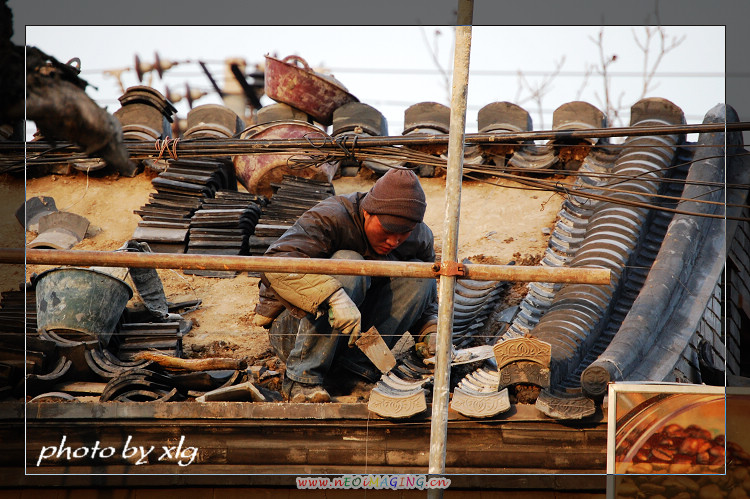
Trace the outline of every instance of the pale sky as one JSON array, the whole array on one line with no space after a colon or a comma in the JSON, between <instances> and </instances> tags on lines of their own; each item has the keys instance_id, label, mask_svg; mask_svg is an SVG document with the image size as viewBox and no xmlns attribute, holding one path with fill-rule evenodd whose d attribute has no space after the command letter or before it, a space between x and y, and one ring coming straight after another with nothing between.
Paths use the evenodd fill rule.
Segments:
<instances>
[{"instance_id":1,"label":"pale sky","mask_svg":"<svg viewBox=\"0 0 750 499\"><path fill-rule=\"evenodd\" d=\"M403 128L403 112L412 104L431 100L449 105L449 96L438 64L451 75L453 48L453 26L325 27L297 26L171 26L167 27L137 26L76 27L70 26L26 26L26 41L64 62L77 56L82 62L82 77L99 90L89 87L86 92L111 113L119 109L120 88L115 77L103 75L105 70L129 69L121 74L124 88L139 84L133 67L136 53L144 63L153 63L155 51L161 59L181 62L159 79L154 71L151 84L164 94L166 85L174 92L185 94L185 82L210 94L194 102L194 106L221 102L197 62L204 60L218 82L223 87L225 58L242 57L250 67L263 62L267 53L281 58L295 53L315 68L327 69L361 101L376 107L387 117L390 135L399 135ZM603 77L593 70L585 81L584 74L599 62L598 45L592 41L602 28L595 26L507 26L475 26L472 30L467 118L467 132L475 132L478 109L494 101L511 101L524 107L531 115L536 130L551 128L553 111L562 104L582 99L603 110ZM724 100L724 28L720 26L664 27L668 39L685 37L681 44L663 57L654 80L655 87L647 96L667 98L683 109L688 123L700 123L708 110ZM644 27L606 26L602 43L606 57L618 56L610 66L611 78L610 93L626 107L623 126L628 125L628 109L640 98L644 57L633 35L644 38ZM536 103L528 100L529 91L519 85L518 71L523 73L531 87L541 84L559 65L560 73L551 80L540 117ZM189 110L185 100L174 104L183 119ZM658 40L652 40L651 62L658 53ZM435 50L437 63L430 52ZM273 103L266 97L263 104Z\"/></svg>"}]
</instances>

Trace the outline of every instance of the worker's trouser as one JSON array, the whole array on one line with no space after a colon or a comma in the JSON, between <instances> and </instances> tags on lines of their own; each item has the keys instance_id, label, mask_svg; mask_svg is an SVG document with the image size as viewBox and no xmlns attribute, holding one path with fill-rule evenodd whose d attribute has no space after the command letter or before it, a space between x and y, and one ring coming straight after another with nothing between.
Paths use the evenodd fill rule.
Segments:
<instances>
[{"instance_id":1,"label":"worker's trouser","mask_svg":"<svg viewBox=\"0 0 750 499\"><path fill-rule=\"evenodd\" d=\"M298 320L286 310L274 320L269 332L272 344L282 358L286 357L287 376L294 381L311 384L320 384L334 362L349 370L374 381L380 376L378 370L356 346L348 348L348 337L332 330L326 313L316 319L311 313ZM361 331L365 331L374 325L388 346L392 347L405 331L421 317L426 307L436 299L436 281L430 278L380 277L336 275L346 292L361 312ZM337 251L332 258L340 259L364 259L358 253L351 251Z\"/></svg>"}]
</instances>

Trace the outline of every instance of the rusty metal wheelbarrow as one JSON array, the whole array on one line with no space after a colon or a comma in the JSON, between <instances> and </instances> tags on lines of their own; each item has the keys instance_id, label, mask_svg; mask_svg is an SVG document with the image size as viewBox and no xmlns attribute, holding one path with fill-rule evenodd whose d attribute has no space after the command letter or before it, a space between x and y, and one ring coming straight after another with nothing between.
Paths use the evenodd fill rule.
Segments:
<instances>
[{"instance_id":1,"label":"rusty metal wheelbarrow","mask_svg":"<svg viewBox=\"0 0 750 499\"><path fill-rule=\"evenodd\" d=\"M291 55L280 60L266 54L265 79L265 93L272 99L287 104L307 113L320 123L327 126L332 124L333 113L335 109L349 102L358 102L357 98L353 95L335 78L317 73L311 69L305 60L298 56ZM298 62L302 67L297 66Z\"/></svg>"}]
</instances>

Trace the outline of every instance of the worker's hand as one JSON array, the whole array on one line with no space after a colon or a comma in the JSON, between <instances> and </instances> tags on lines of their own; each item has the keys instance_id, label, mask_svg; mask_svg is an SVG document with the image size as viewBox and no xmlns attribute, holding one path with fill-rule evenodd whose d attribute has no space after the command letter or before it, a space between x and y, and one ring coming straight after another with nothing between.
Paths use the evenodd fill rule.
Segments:
<instances>
[{"instance_id":1,"label":"worker's hand","mask_svg":"<svg viewBox=\"0 0 750 499\"><path fill-rule=\"evenodd\" d=\"M420 328L416 336L417 338L417 342L424 342L427 336L431 334L436 334L437 330L437 317L430 317Z\"/></svg>"},{"instance_id":2,"label":"worker's hand","mask_svg":"<svg viewBox=\"0 0 750 499\"><path fill-rule=\"evenodd\" d=\"M266 328L269 328L272 323L274 320L273 318L264 316L256 313L253 320L254 325Z\"/></svg>"},{"instance_id":3,"label":"worker's hand","mask_svg":"<svg viewBox=\"0 0 750 499\"><path fill-rule=\"evenodd\" d=\"M328 298L329 312L329 322L333 328L341 333L349 336L349 347L354 346L355 342L359 336L361 331L361 314L358 308L346 293L341 287Z\"/></svg>"},{"instance_id":4,"label":"worker's hand","mask_svg":"<svg viewBox=\"0 0 750 499\"><path fill-rule=\"evenodd\" d=\"M436 353L437 325L437 318L431 318L421 327L417 335L416 351L420 357L424 358L433 357Z\"/></svg>"}]
</instances>

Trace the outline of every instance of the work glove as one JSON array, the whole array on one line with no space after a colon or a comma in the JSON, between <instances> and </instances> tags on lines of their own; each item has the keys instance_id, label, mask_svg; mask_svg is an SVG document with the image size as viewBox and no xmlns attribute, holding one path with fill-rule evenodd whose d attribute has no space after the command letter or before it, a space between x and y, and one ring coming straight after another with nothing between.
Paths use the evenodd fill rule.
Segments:
<instances>
[{"instance_id":1,"label":"work glove","mask_svg":"<svg viewBox=\"0 0 750 499\"><path fill-rule=\"evenodd\" d=\"M434 356L436 352L437 326L437 318L431 318L422 325L417 335L417 341L415 348L419 356L424 359Z\"/></svg>"},{"instance_id":2,"label":"work glove","mask_svg":"<svg viewBox=\"0 0 750 499\"><path fill-rule=\"evenodd\" d=\"M253 322L255 326L263 327L268 329L273 322L274 318L264 316L256 313L254 316Z\"/></svg>"},{"instance_id":3,"label":"work glove","mask_svg":"<svg viewBox=\"0 0 750 499\"><path fill-rule=\"evenodd\" d=\"M348 347L353 347L361 331L361 314L358 308L346 293L343 288L340 288L329 297L327 301L329 306L329 322L334 329L345 335L349 336Z\"/></svg>"}]
</instances>

